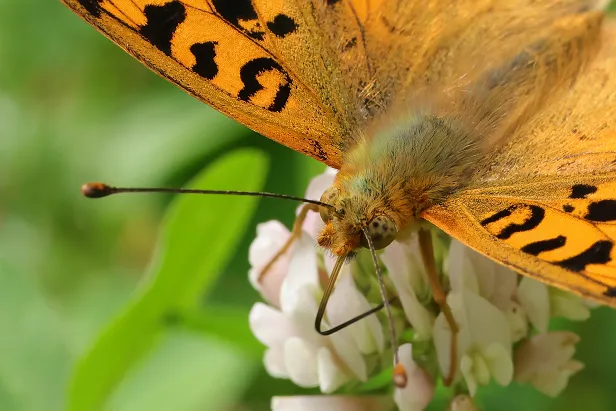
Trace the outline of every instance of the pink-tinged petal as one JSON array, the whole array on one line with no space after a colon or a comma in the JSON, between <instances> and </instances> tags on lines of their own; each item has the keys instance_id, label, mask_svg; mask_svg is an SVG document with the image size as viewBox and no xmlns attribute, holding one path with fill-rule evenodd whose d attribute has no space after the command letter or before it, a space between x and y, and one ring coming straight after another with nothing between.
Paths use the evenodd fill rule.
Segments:
<instances>
[{"instance_id":1,"label":"pink-tinged petal","mask_svg":"<svg viewBox=\"0 0 616 411\"><path fill-rule=\"evenodd\" d=\"M282 343L287 339L297 334L296 327L284 314L268 305L258 302L253 305L249 315L249 325L252 332L259 341L268 347Z\"/></svg>"},{"instance_id":2,"label":"pink-tinged petal","mask_svg":"<svg viewBox=\"0 0 616 411\"><path fill-rule=\"evenodd\" d=\"M433 315L419 299L416 293L416 289L423 289L425 286L423 266L420 259L418 260L413 254L407 253L405 246L397 242L393 242L383 253L381 257L387 268L391 279L394 284L403 308L405 314L408 320L415 330L418 340L429 340L432 336L432 331L434 319ZM415 284L415 289L411 284Z\"/></svg>"},{"instance_id":3,"label":"pink-tinged petal","mask_svg":"<svg viewBox=\"0 0 616 411\"><path fill-rule=\"evenodd\" d=\"M451 402L448 409L450 411L478 411L474 403L471 398L467 395L457 395Z\"/></svg>"},{"instance_id":4,"label":"pink-tinged petal","mask_svg":"<svg viewBox=\"0 0 616 411\"><path fill-rule=\"evenodd\" d=\"M414 362L412 355L412 348L411 344L404 344L399 347L399 357L400 363L404 365L407 375L407 384L405 388L396 388L394 394L394 400L400 411L420 411L425 409L433 397L434 393L434 382L428 373Z\"/></svg>"},{"instance_id":5,"label":"pink-tinged petal","mask_svg":"<svg viewBox=\"0 0 616 411\"><path fill-rule=\"evenodd\" d=\"M316 295L320 291L320 287L318 279L316 245L314 240L304 233L295 243L295 248L290 260L287 275L283 282L281 289L280 302L283 313L292 313L303 310L302 306L298 303L298 295L301 290L308 290Z\"/></svg>"},{"instance_id":6,"label":"pink-tinged petal","mask_svg":"<svg viewBox=\"0 0 616 411\"><path fill-rule=\"evenodd\" d=\"M389 397L381 396L359 396L355 397L347 396L295 396L291 397L273 397L271 407L272 411L390 411L392 407L392 402Z\"/></svg>"},{"instance_id":7,"label":"pink-tinged petal","mask_svg":"<svg viewBox=\"0 0 616 411\"><path fill-rule=\"evenodd\" d=\"M319 349L317 357L317 364L318 376L320 391L327 394L333 392L352 379L347 373L346 373L336 364L336 360L329 349L326 346Z\"/></svg>"},{"instance_id":8,"label":"pink-tinged petal","mask_svg":"<svg viewBox=\"0 0 616 411\"><path fill-rule=\"evenodd\" d=\"M318 386L318 377L316 355L317 357L318 348L297 337L293 337L284 342L284 362L289 375L290 380L297 385L301 387L309 388Z\"/></svg>"},{"instance_id":9,"label":"pink-tinged petal","mask_svg":"<svg viewBox=\"0 0 616 411\"><path fill-rule=\"evenodd\" d=\"M249 259L251 266L249 273L249 279L254 288L258 290L266 301L278 308L280 305L280 291L282 282L287 274L289 262L293 247L276 261L264 276L259 279L264 268L282 247L290 236L289 230L278 221L268 221L257 226L257 236L250 246L249 253Z\"/></svg>"},{"instance_id":10,"label":"pink-tinged petal","mask_svg":"<svg viewBox=\"0 0 616 411\"><path fill-rule=\"evenodd\" d=\"M530 382L539 390L550 396L556 396L565 388L569 378L583 368L583 364L572 359L575 352L575 346L580 339L576 334L566 331L559 331L539 334L523 342L516 350L514 358L515 364L515 380L521 382Z\"/></svg>"},{"instance_id":11,"label":"pink-tinged petal","mask_svg":"<svg viewBox=\"0 0 616 411\"><path fill-rule=\"evenodd\" d=\"M349 269L346 266L341 274L327 306L327 317L330 325L338 325L370 310L371 306L363 294L358 291ZM340 331L350 337L355 343L357 347L362 354L370 354L376 351L382 352L384 348L384 337L382 327L378 319L374 314Z\"/></svg>"},{"instance_id":12,"label":"pink-tinged petal","mask_svg":"<svg viewBox=\"0 0 616 411\"><path fill-rule=\"evenodd\" d=\"M322 174L318 175L311 180L305 194L305 198L315 200L319 200L327 188L333 183L337 170L329 168ZM318 213L310 211L307 215L302 227L302 229L308 233L312 238L316 238L324 225ZM299 213L303 205L297 208L297 213Z\"/></svg>"},{"instance_id":13,"label":"pink-tinged petal","mask_svg":"<svg viewBox=\"0 0 616 411\"><path fill-rule=\"evenodd\" d=\"M284 353L283 346L281 345L270 348L265 352L263 360L265 368L268 374L276 378L289 378L289 376L285 363Z\"/></svg>"},{"instance_id":14,"label":"pink-tinged petal","mask_svg":"<svg viewBox=\"0 0 616 411\"><path fill-rule=\"evenodd\" d=\"M547 331L550 315L550 306L549 291L546 285L528 277L523 277L520 282L517 292L517 299L526 313L531 324L538 330L542 332Z\"/></svg>"},{"instance_id":15,"label":"pink-tinged petal","mask_svg":"<svg viewBox=\"0 0 616 411\"><path fill-rule=\"evenodd\" d=\"M308 185L307 189L305 193L305 198L313 200L320 200L322 195L333 183L338 170L328 167L323 173L318 175L311 179Z\"/></svg>"}]
</instances>

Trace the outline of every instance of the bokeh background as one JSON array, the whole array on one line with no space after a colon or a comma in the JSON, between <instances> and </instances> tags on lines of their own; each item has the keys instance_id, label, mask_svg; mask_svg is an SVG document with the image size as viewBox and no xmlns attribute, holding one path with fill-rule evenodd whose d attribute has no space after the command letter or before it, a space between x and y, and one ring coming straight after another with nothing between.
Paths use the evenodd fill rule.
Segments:
<instances>
[{"instance_id":1,"label":"bokeh background","mask_svg":"<svg viewBox=\"0 0 616 411\"><path fill-rule=\"evenodd\" d=\"M78 190L83 181L102 180L120 185L182 187L195 178L210 188L255 189L301 195L310 177L323 170L322 165L241 127L153 74L70 12L59 1L0 0L0 411L112 410L116 411L167 410L268 410L270 396L312 392L267 376L262 367L263 347L252 337L247 324L248 309L260 298L247 282L247 252L258 222L277 218L290 226L296 205L280 201L229 197L182 199L169 208L173 198L167 195L129 195L95 201L82 198ZM578 356L587 368L572 379L566 392L554 401L527 387L485 388L479 400L484 410L616 410L616 311L600 307L585 324L557 323L553 327L572 329L581 335Z\"/></svg>"}]
</instances>

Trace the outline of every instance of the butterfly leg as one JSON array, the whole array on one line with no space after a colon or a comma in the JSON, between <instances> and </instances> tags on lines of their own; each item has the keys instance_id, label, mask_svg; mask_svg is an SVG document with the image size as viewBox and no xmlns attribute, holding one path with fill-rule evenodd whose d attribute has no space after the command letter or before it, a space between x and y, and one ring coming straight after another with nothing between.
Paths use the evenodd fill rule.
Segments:
<instances>
[{"instance_id":1,"label":"butterfly leg","mask_svg":"<svg viewBox=\"0 0 616 411\"><path fill-rule=\"evenodd\" d=\"M262 279L267 273L278 259L287 252L291 245L301 236L302 230L302 226L309 211L319 212L319 206L314 204L305 204L301 209L299 214L295 220L292 233L291 235L285 243L280 249L264 267L261 271L258 280L260 283Z\"/></svg>"},{"instance_id":2,"label":"butterfly leg","mask_svg":"<svg viewBox=\"0 0 616 411\"><path fill-rule=\"evenodd\" d=\"M443 289L439 278L434 257L434 252L432 240L432 236L430 231L423 228L419 230L419 244L423 262L426 270L429 283L432 290L435 302L438 304L451 330L451 338L450 355L451 359L448 374L445 378L444 383L447 387L451 384L456 373L457 351L457 339L459 328L451 310L446 300L446 294Z\"/></svg>"}]
</instances>

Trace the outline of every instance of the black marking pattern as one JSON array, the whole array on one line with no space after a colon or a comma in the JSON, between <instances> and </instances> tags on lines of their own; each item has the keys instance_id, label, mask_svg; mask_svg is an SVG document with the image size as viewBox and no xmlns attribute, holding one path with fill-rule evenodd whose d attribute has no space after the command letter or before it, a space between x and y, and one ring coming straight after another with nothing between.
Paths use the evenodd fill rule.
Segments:
<instances>
[{"instance_id":1,"label":"black marking pattern","mask_svg":"<svg viewBox=\"0 0 616 411\"><path fill-rule=\"evenodd\" d=\"M212 5L216 11L221 17L241 31L250 37L257 40L263 40L265 33L259 21L257 13L253 7L251 0L236 0L232 1L226 0L212 0Z\"/></svg>"},{"instance_id":2,"label":"black marking pattern","mask_svg":"<svg viewBox=\"0 0 616 411\"><path fill-rule=\"evenodd\" d=\"M570 213L574 211L575 209L574 207L568 204L564 204L566 205L563 205L563 210L568 213Z\"/></svg>"},{"instance_id":3,"label":"black marking pattern","mask_svg":"<svg viewBox=\"0 0 616 411\"><path fill-rule=\"evenodd\" d=\"M286 15L282 14L277 14L271 22L265 23L270 31L271 32L278 37L282 38L296 31L298 27L294 20L290 17Z\"/></svg>"},{"instance_id":4,"label":"black marking pattern","mask_svg":"<svg viewBox=\"0 0 616 411\"><path fill-rule=\"evenodd\" d=\"M238 94L238 98L244 101L249 102L252 97L259 91L264 89L264 86L259 82L258 77L262 73L273 70L278 72L284 77L285 81L280 84L273 101L267 109L273 112L279 112L283 110L289 98L291 90L291 79L287 72L273 59L265 57L261 57L252 60L246 63L240 70L240 78L244 85Z\"/></svg>"},{"instance_id":5,"label":"black marking pattern","mask_svg":"<svg viewBox=\"0 0 616 411\"><path fill-rule=\"evenodd\" d=\"M509 216L512 214L511 209L513 207L509 207L509 208L502 210L483 220L479 223L483 226L485 226L489 224L497 221L501 219Z\"/></svg>"},{"instance_id":6,"label":"black marking pattern","mask_svg":"<svg viewBox=\"0 0 616 411\"><path fill-rule=\"evenodd\" d=\"M262 74L268 71L275 71L281 74L282 79L273 91L273 99L266 109L273 112L280 112L285 108L289 99L291 92L292 79L280 64L270 57L259 57L246 62L240 69L239 75L243 86L235 97L243 101L250 102L256 93L266 88L257 78ZM172 57L172 38L178 28L186 19L186 8L180 1L175 0L162 5L149 5L144 8L144 14L146 18L146 24L139 29L139 33L149 42L168 56ZM264 29L260 23L258 15L253 6L251 0L237 0L232 2L225 0L213 0L212 4L217 14L244 34L255 40L263 40L265 33ZM220 67L215 60L218 41L208 41L200 43L195 43L189 48L195 59L195 63L190 69L207 80L214 80L219 73ZM281 38L297 31L298 25L290 16L279 14L266 24L269 31L274 35ZM97 15L101 13L100 0L80 0L82 5L91 13Z\"/></svg>"},{"instance_id":7,"label":"black marking pattern","mask_svg":"<svg viewBox=\"0 0 616 411\"><path fill-rule=\"evenodd\" d=\"M218 74L219 69L214 59L216 55L215 47L218 43L214 41L207 42L194 44L189 48L196 60L196 62L192 68L193 71L206 79L211 80Z\"/></svg>"},{"instance_id":8,"label":"black marking pattern","mask_svg":"<svg viewBox=\"0 0 616 411\"><path fill-rule=\"evenodd\" d=\"M313 149L313 153L311 154L315 156L315 157L321 161L325 162L328 159L327 154L318 141L313 139L308 139L308 141L310 145Z\"/></svg>"},{"instance_id":9,"label":"black marking pattern","mask_svg":"<svg viewBox=\"0 0 616 411\"><path fill-rule=\"evenodd\" d=\"M522 252L536 256L543 252L548 251L554 250L560 248L564 246L566 242L566 237L561 235L554 238L546 240L543 240L527 244L527 245L521 248Z\"/></svg>"},{"instance_id":10,"label":"black marking pattern","mask_svg":"<svg viewBox=\"0 0 616 411\"><path fill-rule=\"evenodd\" d=\"M580 272L584 270L588 264L605 264L611 261L610 253L613 247L613 243L608 240L600 240L591 245L589 248L577 255L559 262L555 262L554 264L574 272Z\"/></svg>"},{"instance_id":11,"label":"black marking pattern","mask_svg":"<svg viewBox=\"0 0 616 411\"><path fill-rule=\"evenodd\" d=\"M141 35L145 37L150 43L167 55L171 57L171 42L173 35L178 27L186 19L186 10L184 5L178 1L173 1L160 6L156 5L149 5L144 8L144 13L146 17L147 21L146 25L142 26L139 31Z\"/></svg>"},{"instance_id":12,"label":"black marking pattern","mask_svg":"<svg viewBox=\"0 0 616 411\"><path fill-rule=\"evenodd\" d=\"M605 296L608 297L612 298L616 297L616 287L608 287L606 291L604 293Z\"/></svg>"},{"instance_id":13,"label":"black marking pattern","mask_svg":"<svg viewBox=\"0 0 616 411\"><path fill-rule=\"evenodd\" d=\"M583 184L577 184L572 186L572 190L570 195L569 198L576 199L580 199L585 198L589 194L595 193L597 191L597 187L595 186Z\"/></svg>"},{"instance_id":14,"label":"black marking pattern","mask_svg":"<svg viewBox=\"0 0 616 411\"><path fill-rule=\"evenodd\" d=\"M517 232L529 231L537 227L543 220L545 216L545 210L539 206L533 205L520 204L511 206L504 210L502 210L487 218L480 222L482 226L486 226L491 223L493 223L512 215L513 212L518 209L525 209L530 211L530 217L520 224L516 223L510 223L499 232L496 236L499 239L507 239Z\"/></svg>"},{"instance_id":15,"label":"black marking pattern","mask_svg":"<svg viewBox=\"0 0 616 411\"><path fill-rule=\"evenodd\" d=\"M589 205L588 209L588 213L584 217L584 218L591 221L601 222L616 221L616 200L607 199L609 200L604 200L593 202Z\"/></svg>"},{"instance_id":16,"label":"black marking pattern","mask_svg":"<svg viewBox=\"0 0 616 411\"><path fill-rule=\"evenodd\" d=\"M101 8L101 4L103 0L79 0L79 4L85 8L87 12L91 14L95 17L100 17L102 9Z\"/></svg>"},{"instance_id":17,"label":"black marking pattern","mask_svg":"<svg viewBox=\"0 0 616 411\"><path fill-rule=\"evenodd\" d=\"M265 37L266 33L252 4L251 0L236 0L232 1L226 0L213 0L212 4L217 13L225 20L250 37L256 40L262 41ZM284 37L296 31L298 26L294 20L290 16L283 14L279 14L274 17L272 21L266 23L268 29L275 35L279 37Z\"/></svg>"}]
</instances>

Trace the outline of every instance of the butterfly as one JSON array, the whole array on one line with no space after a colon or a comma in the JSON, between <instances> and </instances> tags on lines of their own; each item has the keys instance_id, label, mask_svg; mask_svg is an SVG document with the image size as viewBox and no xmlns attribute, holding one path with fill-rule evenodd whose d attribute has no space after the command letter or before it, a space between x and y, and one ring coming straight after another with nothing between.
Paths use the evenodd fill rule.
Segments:
<instances>
[{"instance_id":1,"label":"butterfly","mask_svg":"<svg viewBox=\"0 0 616 411\"><path fill-rule=\"evenodd\" d=\"M325 224L318 243L343 259L369 241L372 249L384 248L395 238L403 238L424 219L486 256L525 275L616 308L616 62L616 24L605 24L599 2L590 0L498 1L486 0L426 1L380 0L63 0L73 11L150 68L194 96L263 135L339 170L335 181L320 200L329 207L320 209Z\"/></svg>"}]
</instances>

